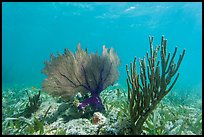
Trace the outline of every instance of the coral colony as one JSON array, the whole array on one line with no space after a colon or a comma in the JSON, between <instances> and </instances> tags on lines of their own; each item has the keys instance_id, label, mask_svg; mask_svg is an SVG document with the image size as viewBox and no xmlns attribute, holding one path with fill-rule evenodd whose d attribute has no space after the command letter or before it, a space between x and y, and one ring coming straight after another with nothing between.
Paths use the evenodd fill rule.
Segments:
<instances>
[{"instance_id":1,"label":"coral colony","mask_svg":"<svg viewBox=\"0 0 204 137\"><path fill-rule=\"evenodd\" d=\"M119 76L118 65L119 67L120 62L119 58L113 48L108 49L103 45L103 51L101 56L97 55L99 53L93 54L94 53L88 54L87 48L84 52L80 47L79 43L75 55L66 48L63 55L59 53L57 58L52 53L50 62L45 62L45 67L42 72L49 77L43 81L42 87L43 91L45 91L55 96L60 96L65 99L72 97L79 92L83 93L87 93L87 92L91 93L91 97L85 100L79 104L78 109L84 109L87 105L91 105L99 111L104 111L104 106L99 95L105 89L109 86L114 84L117 80Z\"/></svg>"},{"instance_id":2,"label":"coral colony","mask_svg":"<svg viewBox=\"0 0 204 137\"><path fill-rule=\"evenodd\" d=\"M96 54L88 54L87 50L83 51L80 47L80 45L78 45L76 53L74 54L67 49L66 48L63 56L59 52L56 58L52 53L50 62L45 62L45 67L42 72L48 76L44 81L42 85L43 91L47 92L52 95L56 96L60 96L65 99L68 99L73 96L80 92L83 93L90 93L92 96L78 104L78 109L84 109L87 105L91 105L93 109L100 111L100 112L104 110L104 106L100 97L100 93L109 86L114 84L117 80L119 76L118 68L120 61L115 51L111 47L109 50L103 46L103 51L100 57L97 52ZM178 70L185 54L185 48L179 58L176 64L174 60L177 50L177 46L171 58L169 53L167 53L167 41L162 35L161 46L156 46L156 49L153 49L153 37L149 37L150 45L150 53L146 53L147 61L147 66L145 57L139 60L140 73L137 73L136 56L133 63L130 63L130 73L128 69L128 65L126 65L127 78L128 94L128 103L129 115L131 120L131 124L132 134L141 134L143 125L152 111L153 111L161 100L168 94L175 84L179 76ZM161 61L158 58L158 54L160 50ZM100 119L95 117L95 123ZM176 75L175 79L172 82L172 78Z\"/></svg>"},{"instance_id":3,"label":"coral colony","mask_svg":"<svg viewBox=\"0 0 204 137\"><path fill-rule=\"evenodd\" d=\"M131 73L129 73L128 66L129 65L126 65L126 69L128 77L127 79L128 91L128 97L130 104L130 111L131 121L133 132L133 134L141 134L142 130L143 123L145 122L149 115L155 108L158 103L162 100L164 96L168 94L173 87L177 80L179 76L178 70L179 68L185 53L185 49L184 49L182 54L181 54L177 63L178 64L174 63L174 59L177 51L177 46L170 60L170 53L166 56L167 39L164 39L164 36L162 36L161 45L160 55L161 57L161 61L157 59L158 54L160 47L160 46L157 46L155 50L153 50L153 37L149 37L150 45L150 56L147 52L147 56L148 64L146 67L146 61L144 57L144 59L140 59L140 74L137 73L136 68L136 58L135 58L133 63L134 64L130 63L130 67ZM171 83L172 79L177 72L176 79ZM140 78L141 82L138 82ZM160 70L161 67L161 72Z\"/></svg>"}]
</instances>

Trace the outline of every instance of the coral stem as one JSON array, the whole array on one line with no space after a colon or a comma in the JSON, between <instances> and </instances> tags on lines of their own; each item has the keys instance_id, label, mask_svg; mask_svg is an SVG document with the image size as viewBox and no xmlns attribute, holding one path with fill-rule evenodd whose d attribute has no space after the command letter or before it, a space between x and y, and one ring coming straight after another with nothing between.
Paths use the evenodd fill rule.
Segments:
<instances>
[{"instance_id":1,"label":"coral stem","mask_svg":"<svg viewBox=\"0 0 204 137\"><path fill-rule=\"evenodd\" d=\"M97 108L101 113L104 109L104 104L103 106L102 101L100 97L99 98L99 94L94 94L89 98L80 103L78 107L79 109L83 109L88 105L94 105L96 109Z\"/></svg>"}]
</instances>

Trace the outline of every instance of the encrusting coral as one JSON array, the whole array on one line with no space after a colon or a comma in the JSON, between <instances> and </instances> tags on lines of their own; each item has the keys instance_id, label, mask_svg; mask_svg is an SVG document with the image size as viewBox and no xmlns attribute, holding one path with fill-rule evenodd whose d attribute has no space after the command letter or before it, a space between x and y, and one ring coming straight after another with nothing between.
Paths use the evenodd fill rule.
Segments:
<instances>
[{"instance_id":1,"label":"encrusting coral","mask_svg":"<svg viewBox=\"0 0 204 137\"><path fill-rule=\"evenodd\" d=\"M97 52L93 54L94 53L88 54L87 48L84 52L81 48L79 43L75 55L70 51L66 48L63 55L58 52L58 57L55 57L52 53L50 57L51 58L50 62L46 61L45 63L45 67L42 72L48 76L42 83L42 90L54 96L60 96L65 99L72 97L78 93L78 92L83 93L87 93L87 92L91 93L91 97L78 104L80 105L77 107L80 109L86 108L85 107L90 104L100 111L105 110L101 100L99 96L101 92L109 86L114 84L114 82L118 80L119 74L118 67L120 63L119 58L113 48L108 49L103 45L103 51L100 57Z\"/></svg>"},{"instance_id":2,"label":"encrusting coral","mask_svg":"<svg viewBox=\"0 0 204 137\"><path fill-rule=\"evenodd\" d=\"M146 67L146 61L144 56L144 59L139 59L140 70L140 74L137 73L136 66L136 58L134 58L134 62L130 64L130 74L128 69L128 65L126 65L126 69L128 77L127 80L129 105L132 129L133 129L133 134L141 134L143 125L146 120L151 112L155 109L156 105L161 101L164 96L168 94L175 84L179 76L179 73L177 73L185 53L185 49L184 49L182 54L181 54L177 63L177 65L174 61L175 56L177 51L177 46L170 60L170 53L166 54L166 49L167 39L164 39L164 35L163 37L162 35L161 48L160 52L161 60L157 60L158 52L160 48L160 46L158 46L153 51L153 37L149 37L150 45L150 57L148 53L147 54L148 65ZM176 78L175 78L171 84L172 79L177 72Z\"/></svg>"}]
</instances>

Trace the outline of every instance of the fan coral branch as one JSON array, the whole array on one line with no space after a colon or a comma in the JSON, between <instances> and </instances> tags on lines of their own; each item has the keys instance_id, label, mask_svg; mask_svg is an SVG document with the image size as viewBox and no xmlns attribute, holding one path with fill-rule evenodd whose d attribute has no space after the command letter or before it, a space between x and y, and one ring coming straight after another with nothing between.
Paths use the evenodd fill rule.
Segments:
<instances>
[{"instance_id":1,"label":"fan coral branch","mask_svg":"<svg viewBox=\"0 0 204 137\"><path fill-rule=\"evenodd\" d=\"M177 63L177 64L174 63L174 59L177 51L177 47L176 47L172 57L170 58L170 52L166 58L166 48L167 40L162 36L160 56L161 56L161 61L157 61L157 57L160 46L157 46L155 50L153 50L153 37L149 37L150 47L150 56L147 52L147 56L148 64L146 67L146 61L144 56L144 59L139 59L140 70L140 74L137 73L136 68L136 56L134 59L134 64L130 63L130 67L131 73L129 73L128 66L129 65L126 65L127 77L128 93L129 105L132 129L133 129L133 134L141 134L142 130L143 123L145 122L149 114L153 111L157 104L161 101L164 96L168 94L173 87L177 80L179 76L179 73L177 73L178 69L179 68L185 53L185 49L184 49L182 54L181 54ZM171 79L172 79L176 73L178 74L170 86ZM160 69L161 67L161 71L160 73ZM140 77L140 82L139 80Z\"/></svg>"},{"instance_id":2,"label":"fan coral branch","mask_svg":"<svg viewBox=\"0 0 204 137\"><path fill-rule=\"evenodd\" d=\"M45 63L45 67L42 72L48 76L42 83L42 87L43 91L47 92L52 95L56 96L60 96L65 99L69 99L79 92L84 93L90 92L92 97L80 103L79 108L81 109L85 107L90 104L94 106L101 111L104 108L101 100L99 96L101 92L109 86L113 84L118 79L119 75L118 67L120 63L120 61L115 51L111 47L109 50L103 45L103 51L101 56L98 55L98 53L94 54L93 53L89 54L87 48L84 52L81 48L79 43L76 53L74 54L67 49L66 48L63 55L58 52L58 57L55 57L52 53L50 57L50 62L46 61Z\"/></svg>"}]
</instances>

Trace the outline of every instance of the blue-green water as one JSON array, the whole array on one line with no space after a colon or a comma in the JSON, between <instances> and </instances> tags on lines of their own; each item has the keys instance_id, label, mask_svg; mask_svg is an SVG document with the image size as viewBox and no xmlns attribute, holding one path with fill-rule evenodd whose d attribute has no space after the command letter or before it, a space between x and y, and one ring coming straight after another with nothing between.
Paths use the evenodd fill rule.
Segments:
<instances>
[{"instance_id":1,"label":"blue-green water","mask_svg":"<svg viewBox=\"0 0 204 137\"><path fill-rule=\"evenodd\" d=\"M175 46L178 46L177 58L185 47L186 53L182 63L179 69L180 76L174 88L183 89L194 89L201 93L202 81L202 29L202 3L197 2L193 3L189 2L171 3L166 2L162 3L158 2L151 3L147 2L143 3L142 2L100 3L96 2L92 3L72 2L63 3L59 2L35 3L30 2L26 3L4 2L2 5L2 54L2 81L3 87L19 85L26 86L40 86L45 77L41 72L44 66L44 61L49 59L51 53L63 52L65 47L75 53L76 45L80 42L83 49L88 48L89 52L101 52L104 44L109 48L113 46L121 60L120 71L120 77L118 82L122 85L126 86L126 72L125 65L133 61L134 56L142 58L149 49L149 42L148 35L154 36L154 46L160 44L162 34L168 39L167 48L172 54Z\"/></svg>"}]
</instances>

